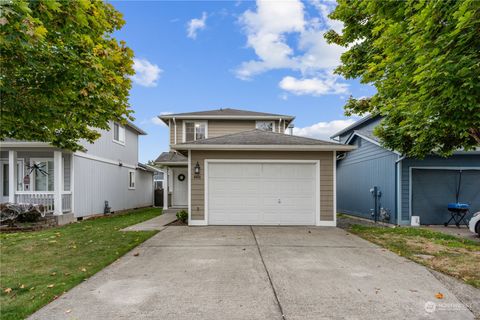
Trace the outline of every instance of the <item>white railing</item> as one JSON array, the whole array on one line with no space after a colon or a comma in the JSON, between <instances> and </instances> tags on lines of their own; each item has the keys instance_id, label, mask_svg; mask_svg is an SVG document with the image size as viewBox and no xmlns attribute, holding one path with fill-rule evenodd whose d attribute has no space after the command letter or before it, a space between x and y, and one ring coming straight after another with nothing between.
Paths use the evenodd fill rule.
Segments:
<instances>
[{"instance_id":1,"label":"white railing","mask_svg":"<svg viewBox=\"0 0 480 320\"><path fill-rule=\"evenodd\" d=\"M55 195L53 191L44 191L46 192L38 191L17 191L15 194L15 203L36 204L44 206L46 213L53 213L54 209ZM62 201L62 209L63 213L72 211L72 195L70 191L66 191L61 193Z\"/></svg>"},{"instance_id":2,"label":"white railing","mask_svg":"<svg viewBox=\"0 0 480 320\"><path fill-rule=\"evenodd\" d=\"M65 212L70 212L72 209L72 196L71 192L63 192L62 195L62 210L65 214Z\"/></svg>"},{"instance_id":3,"label":"white railing","mask_svg":"<svg viewBox=\"0 0 480 320\"><path fill-rule=\"evenodd\" d=\"M15 197L15 203L36 204L43 205L46 213L51 213L54 209L54 192L16 192Z\"/></svg>"}]
</instances>

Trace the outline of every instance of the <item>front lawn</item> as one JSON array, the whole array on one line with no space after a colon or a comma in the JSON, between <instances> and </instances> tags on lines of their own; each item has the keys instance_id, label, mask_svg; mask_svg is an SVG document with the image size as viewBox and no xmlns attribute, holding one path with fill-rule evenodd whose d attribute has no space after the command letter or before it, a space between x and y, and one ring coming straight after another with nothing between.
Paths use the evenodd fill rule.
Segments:
<instances>
[{"instance_id":1,"label":"front lawn","mask_svg":"<svg viewBox=\"0 0 480 320\"><path fill-rule=\"evenodd\" d=\"M131 225L150 219L161 214L161 209L153 208L147 208L133 211L123 214L89 220L43 231L0 234L0 264L1 278L0 311L1 319L22 319L29 315L62 294L102 269L153 235L158 231L138 232L123 232L119 230Z\"/></svg>"},{"instance_id":2,"label":"front lawn","mask_svg":"<svg viewBox=\"0 0 480 320\"><path fill-rule=\"evenodd\" d=\"M458 278L475 287L480 288L480 243L468 239L464 239L438 232L419 228L401 227L392 228L369 226L353 225L347 230L363 238L388 249L398 254L430 268Z\"/></svg>"}]
</instances>

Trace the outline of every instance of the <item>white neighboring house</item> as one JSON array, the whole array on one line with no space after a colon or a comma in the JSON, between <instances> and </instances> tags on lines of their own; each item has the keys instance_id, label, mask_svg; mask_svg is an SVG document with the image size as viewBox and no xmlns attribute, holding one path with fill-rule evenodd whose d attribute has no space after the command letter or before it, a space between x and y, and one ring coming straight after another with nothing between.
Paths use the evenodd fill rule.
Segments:
<instances>
[{"instance_id":1,"label":"white neighboring house","mask_svg":"<svg viewBox=\"0 0 480 320\"><path fill-rule=\"evenodd\" d=\"M47 143L39 142L10 140L0 141L0 202L44 204L47 210L57 216L59 223L72 221L77 218L104 213L107 202L112 211L151 206L153 205L153 175L155 170L138 162L138 136L147 134L130 122L124 126L111 121L111 130L100 130L101 137L92 144L82 141L85 151L72 152L54 147ZM31 170L34 165L42 170Z\"/></svg>"}]
</instances>

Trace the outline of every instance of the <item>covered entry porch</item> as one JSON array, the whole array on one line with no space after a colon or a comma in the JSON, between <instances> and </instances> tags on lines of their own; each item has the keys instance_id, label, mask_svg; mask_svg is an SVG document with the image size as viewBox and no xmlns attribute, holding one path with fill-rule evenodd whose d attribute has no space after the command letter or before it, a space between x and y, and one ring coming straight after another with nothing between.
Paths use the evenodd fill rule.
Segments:
<instances>
[{"instance_id":1,"label":"covered entry porch","mask_svg":"<svg viewBox=\"0 0 480 320\"><path fill-rule=\"evenodd\" d=\"M16 203L37 204L42 205L46 213L57 215L73 212L73 153L67 152L50 147L46 148L37 148L5 147L6 144L2 143L2 147L0 153L0 203Z\"/></svg>"}]
</instances>

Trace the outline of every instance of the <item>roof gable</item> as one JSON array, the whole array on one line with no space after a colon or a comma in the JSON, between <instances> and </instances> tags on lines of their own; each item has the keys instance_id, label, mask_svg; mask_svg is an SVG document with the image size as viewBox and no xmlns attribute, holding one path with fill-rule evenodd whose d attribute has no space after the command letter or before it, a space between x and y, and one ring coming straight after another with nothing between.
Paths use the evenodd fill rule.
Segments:
<instances>
[{"instance_id":1,"label":"roof gable","mask_svg":"<svg viewBox=\"0 0 480 320\"><path fill-rule=\"evenodd\" d=\"M370 114L362 118L351 125L337 132L329 138L334 138L345 134L351 131L358 130L359 130L359 128L364 126L368 124L368 123L375 122L381 120L382 117L379 115L375 115L375 116Z\"/></svg>"}]
</instances>

